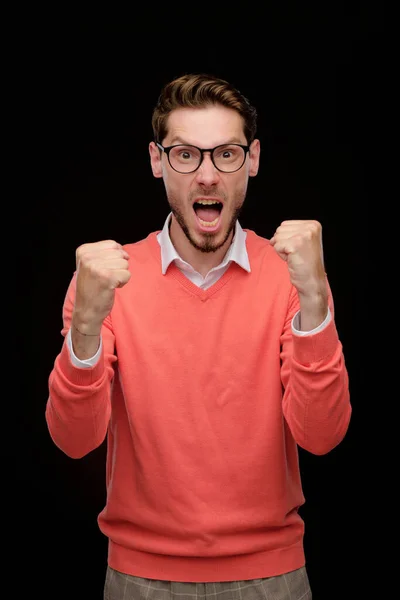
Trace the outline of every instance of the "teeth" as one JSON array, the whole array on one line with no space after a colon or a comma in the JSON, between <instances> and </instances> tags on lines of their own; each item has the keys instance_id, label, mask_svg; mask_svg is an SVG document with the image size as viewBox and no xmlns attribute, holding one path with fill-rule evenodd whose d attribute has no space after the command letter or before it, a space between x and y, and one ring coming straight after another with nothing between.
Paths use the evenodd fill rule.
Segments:
<instances>
[{"instance_id":1,"label":"teeth","mask_svg":"<svg viewBox=\"0 0 400 600\"><path fill-rule=\"evenodd\" d=\"M218 222L219 221L219 217L217 217L214 221L208 222L210 221L205 221L199 218L198 219L200 222L202 226L207 227L211 227L215 226Z\"/></svg>"},{"instance_id":2,"label":"teeth","mask_svg":"<svg viewBox=\"0 0 400 600\"><path fill-rule=\"evenodd\" d=\"M219 202L218 201L210 200L200 200L196 203L200 204L209 205L215 204L219 204Z\"/></svg>"}]
</instances>

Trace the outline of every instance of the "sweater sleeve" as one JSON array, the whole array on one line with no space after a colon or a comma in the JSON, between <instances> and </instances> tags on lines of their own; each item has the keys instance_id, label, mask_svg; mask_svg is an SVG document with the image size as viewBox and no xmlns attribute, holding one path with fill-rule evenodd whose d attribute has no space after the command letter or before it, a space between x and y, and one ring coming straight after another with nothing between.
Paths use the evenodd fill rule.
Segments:
<instances>
[{"instance_id":1,"label":"sweater sleeve","mask_svg":"<svg viewBox=\"0 0 400 600\"><path fill-rule=\"evenodd\" d=\"M49 393L46 405L45 414L46 423L51 437L54 442L64 453L73 458L80 458L101 445L106 435L111 412L110 396L111 384L114 374L113 364L116 360L114 349L114 337L110 318L104 321L101 333L102 345L99 358L94 366L83 368L77 366L72 362L66 338L70 327L75 296L76 278L75 272L67 291L62 311L63 325L61 333L64 338L60 352L56 358L48 380L48 387Z\"/></svg>"},{"instance_id":2,"label":"sweater sleeve","mask_svg":"<svg viewBox=\"0 0 400 600\"><path fill-rule=\"evenodd\" d=\"M283 412L296 443L305 450L317 455L326 454L338 445L344 437L348 428L352 410L350 402L349 381L342 345L339 339L334 317L334 303L328 280L329 306L332 317L327 325L320 331L304 336L297 336L292 329L292 318L299 308L298 292L293 288L291 292L287 317L281 340L281 377L284 389L283 404Z\"/></svg>"}]
</instances>

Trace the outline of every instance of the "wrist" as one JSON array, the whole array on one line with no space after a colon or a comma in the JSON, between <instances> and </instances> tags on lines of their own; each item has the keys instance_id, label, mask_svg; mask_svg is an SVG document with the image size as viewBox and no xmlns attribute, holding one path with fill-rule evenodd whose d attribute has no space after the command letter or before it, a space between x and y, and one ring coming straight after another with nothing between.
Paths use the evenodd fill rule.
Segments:
<instances>
[{"instance_id":1,"label":"wrist","mask_svg":"<svg viewBox=\"0 0 400 600\"><path fill-rule=\"evenodd\" d=\"M328 313L328 297L326 291L310 295L303 295L299 294L300 310L300 329L303 331L311 331L320 325L325 319Z\"/></svg>"},{"instance_id":2,"label":"wrist","mask_svg":"<svg viewBox=\"0 0 400 600\"><path fill-rule=\"evenodd\" d=\"M74 331L78 333L80 335L86 337L98 337L100 336L100 332L92 332L94 331L90 328L86 328L83 324L83 326L77 327L75 323L72 323L72 327Z\"/></svg>"},{"instance_id":3,"label":"wrist","mask_svg":"<svg viewBox=\"0 0 400 600\"><path fill-rule=\"evenodd\" d=\"M71 339L73 352L78 359L83 360L92 358L98 350L100 343L100 329L96 328L86 323L77 323L72 319L71 326Z\"/></svg>"},{"instance_id":4,"label":"wrist","mask_svg":"<svg viewBox=\"0 0 400 600\"><path fill-rule=\"evenodd\" d=\"M79 318L75 313L72 318L71 325L73 329L79 334L83 336L92 337L99 337L101 333L102 322L98 322L86 320Z\"/></svg>"}]
</instances>

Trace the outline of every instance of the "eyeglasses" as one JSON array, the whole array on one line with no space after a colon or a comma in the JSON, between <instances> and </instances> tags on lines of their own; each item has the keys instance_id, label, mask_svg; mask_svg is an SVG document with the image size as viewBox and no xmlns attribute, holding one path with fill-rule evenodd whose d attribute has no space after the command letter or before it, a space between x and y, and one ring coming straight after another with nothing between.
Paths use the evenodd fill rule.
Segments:
<instances>
[{"instance_id":1,"label":"eyeglasses","mask_svg":"<svg viewBox=\"0 0 400 600\"><path fill-rule=\"evenodd\" d=\"M249 146L238 144L223 144L211 149L201 149L192 145L175 145L167 147L163 147L159 142L157 145L167 155L170 166L176 171L183 174L191 173L197 170L203 162L205 152L210 152L211 159L217 170L227 173L232 173L239 170L245 162L246 156L249 151Z\"/></svg>"}]
</instances>

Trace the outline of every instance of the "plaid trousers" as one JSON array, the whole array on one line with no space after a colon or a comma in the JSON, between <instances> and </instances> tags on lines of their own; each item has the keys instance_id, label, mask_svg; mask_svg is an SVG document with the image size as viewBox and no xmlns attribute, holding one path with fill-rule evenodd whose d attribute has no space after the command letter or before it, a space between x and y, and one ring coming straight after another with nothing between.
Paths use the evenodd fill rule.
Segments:
<instances>
[{"instance_id":1,"label":"plaid trousers","mask_svg":"<svg viewBox=\"0 0 400 600\"><path fill-rule=\"evenodd\" d=\"M216 583L201 583L173 582L149 579L127 575L108 567L107 570L104 591L104 600L312 600L312 595L305 566L283 575L260 579L247 580Z\"/></svg>"}]
</instances>

